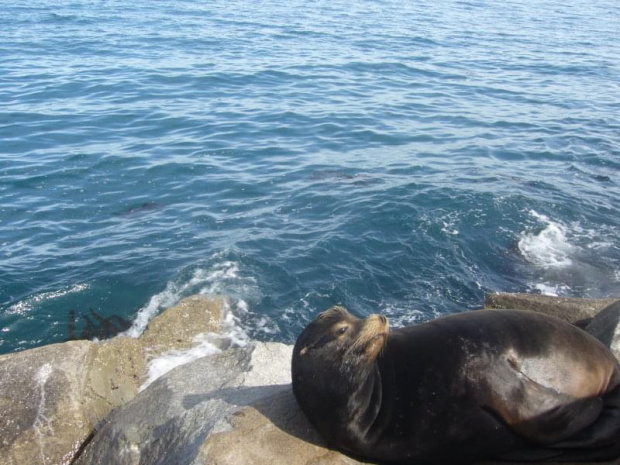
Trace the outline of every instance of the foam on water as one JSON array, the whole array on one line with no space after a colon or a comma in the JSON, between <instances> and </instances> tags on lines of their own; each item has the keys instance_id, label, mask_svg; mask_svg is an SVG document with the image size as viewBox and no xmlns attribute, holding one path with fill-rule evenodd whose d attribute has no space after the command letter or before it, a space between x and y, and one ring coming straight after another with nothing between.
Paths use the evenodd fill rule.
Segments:
<instances>
[{"instance_id":1,"label":"foam on water","mask_svg":"<svg viewBox=\"0 0 620 465\"><path fill-rule=\"evenodd\" d=\"M537 225L543 225L542 230L539 226L533 230L524 232L518 242L518 248L523 257L534 269L532 278L528 284L531 289L545 295L558 296L567 295L571 287L562 280L568 274L568 270L575 265L575 257L578 252L579 248L571 243L568 237L568 227L559 222L553 221L547 216L532 210L528 213L536 220Z\"/></svg>"},{"instance_id":2,"label":"foam on water","mask_svg":"<svg viewBox=\"0 0 620 465\"><path fill-rule=\"evenodd\" d=\"M546 268L553 268L566 267L572 265L573 261L571 256L575 254L577 248L568 241L566 234L566 227L559 223L551 220L546 216L531 210L531 215L546 226L540 231L526 233L518 242L518 247L525 259L535 266Z\"/></svg>"},{"instance_id":3,"label":"foam on water","mask_svg":"<svg viewBox=\"0 0 620 465\"><path fill-rule=\"evenodd\" d=\"M178 302L182 291L177 287L175 283L168 283L165 290L160 293L153 296L149 301L147 305L140 309L132 325L123 335L134 337L139 337L144 331L150 320L162 310L171 306Z\"/></svg>"},{"instance_id":4,"label":"foam on water","mask_svg":"<svg viewBox=\"0 0 620 465\"><path fill-rule=\"evenodd\" d=\"M192 347L186 350L173 350L149 361L146 381L142 384L141 390L172 369L202 357L217 354L228 348L245 346L250 339L249 333L266 335L279 333L278 328L274 321L267 316L254 313L251 309L252 304L261 294L256 278L248 274L240 261L230 259L230 251L212 255L210 259L191 269L182 271L176 279L168 283L165 290L153 296L147 305L139 311L130 329L122 335L137 337L143 332L150 320L164 310L174 305L187 296L195 294L214 295L226 295L231 303L225 306L222 319L220 333L207 333L198 335L194 340Z\"/></svg>"},{"instance_id":5,"label":"foam on water","mask_svg":"<svg viewBox=\"0 0 620 465\"><path fill-rule=\"evenodd\" d=\"M617 252L614 240L616 233L613 227L595 229L586 227L577 221L566 224L552 219L531 209L529 215L536 220L537 226L522 233L518 243L519 252L531 267L528 285L531 289L546 295L561 296L577 295L587 297L602 297L617 293L617 262L615 257Z\"/></svg>"},{"instance_id":6,"label":"foam on water","mask_svg":"<svg viewBox=\"0 0 620 465\"><path fill-rule=\"evenodd\" d=\"M240 325L239 319L235 316L230 307L226 306L223 317L220 333L204 333L196 336L193 341L193 345L190 349L169 351L156 358L149 361L147 369L147 376L145 381L139 390L142 391L160 377L177 367L186 364L203 357L217 354L228 348L241 347L245 346L248 342L249 338L247 334ZM237 309L246 306L245 302L241 301L236 304Z\"/></svg>"},{"instance_id":7,"label":"foam on water","mask_svg":"<svg viewBox=\"0 0 620 465\"><path fill-rule=\"evenodd\" d=\"M408 308L404 309L400 306L392 304L383 304L379 312L380 313L388 317L390 326L395 328L409 326L425 321L429 319L429 315L424 312L414 308ZM434 314L435 317L440 315Z\"/></svg>"},{"instance_id":8,"label":"foam on water","mask_svg":"<svg viewBox=\"0 0 620 465\"><path fill-rule=\"evenodd\" d=\"M139 310L133 324L123 335L138 337L142 334L151 319L165 309L169 308L184 298L194 294L213 295L226 295L237 301L244 294L253 294L256 290L256 281L253 277L240 275L240 264L235 261L220 259L225 253L217 253L206 263L200 264L191 271L189 278L182 273L176 280L168 282L165 289L161 292L154 295L144 307ZM241 305L240 310L247 310L247 304L240 299L237 305Z\"/></svg>"},{"instance_id":9,"label":"foam on water","mask_svg":"<svg viewBox=\"0 0 620 465\"><path fill-rule=\"evenodd\" d=\"M556 296L566 295L570 289L567 285L548 283L533 283L532 288L538 291L543 295Z\"/></svg>"}]
</instances>

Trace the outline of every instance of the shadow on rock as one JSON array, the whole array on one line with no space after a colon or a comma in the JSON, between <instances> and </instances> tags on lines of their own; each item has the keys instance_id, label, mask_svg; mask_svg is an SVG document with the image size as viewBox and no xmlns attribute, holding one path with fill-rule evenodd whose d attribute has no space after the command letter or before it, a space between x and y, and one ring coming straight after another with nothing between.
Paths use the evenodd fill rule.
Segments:
<instances>
[{"instance_id":1,"label":"shadow on rock","mask_svg":"<svg viewBox=\"0 0 620 465\"><path fill-rule=\"evenodd\" d=\"M243 408L253 408L261 414L267 422L271 423L284 433L311 444L322 447L326 447L325 441L321 439L318 433L309 422L301 410L293 394L291 384L284 385L272 385L249 387L230 388L204 395L189 395L185 397L183 403L186 408L190 409L202 402L209 401L216 399L222 400L229 404L238 405L242 407L230 415L238 420L246 416Z\"/></svg>"}]
</instances>

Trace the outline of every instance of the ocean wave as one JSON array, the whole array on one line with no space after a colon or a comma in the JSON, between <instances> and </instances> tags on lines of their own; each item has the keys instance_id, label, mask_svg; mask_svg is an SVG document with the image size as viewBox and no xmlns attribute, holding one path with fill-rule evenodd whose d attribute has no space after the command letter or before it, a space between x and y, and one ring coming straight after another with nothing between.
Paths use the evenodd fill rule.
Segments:
<instances>
[{"instance_id":1,"label":"ocean wave","mask_svg":"<svg viewBox=\"0 0 620 465\"><path fill-rule=\"evenodd\" d=\"M233 300L238 309L247 313L248 305L245 299L250 298L255 299L260 292L255 278L240 272L241 262L224 258L228 252L214 254L208 261L200 263L182 271L174 280L168 282L164 290L152 296L147 304L139 310L131 326L123 335L138 337L144 332L150 320L164 310L174 305L184 298L194 294L213 295L222 295L227 296Z\"/></svg>"},{"instance_id":2,"label":"ocean wave","mask_svg":"<svg viewBox=\"0 0 620 465\"><path fill-rule=\"evenodd\" d=\"M197 335L193 341L193 346L186 350L175 350L166 352L148 362L146 378L139 390L142 391L157 379L176 367L189 363L199 358L214 355L220 353L226 349L245 346L249 342L249 338L247 334L240 325L239 319L235 315L230 307L226 305L221 323L221 329L219 333L205 333ZM237 309L243 310L248 307L242 300L236 303Z\"/></svg>"}]
</instances>

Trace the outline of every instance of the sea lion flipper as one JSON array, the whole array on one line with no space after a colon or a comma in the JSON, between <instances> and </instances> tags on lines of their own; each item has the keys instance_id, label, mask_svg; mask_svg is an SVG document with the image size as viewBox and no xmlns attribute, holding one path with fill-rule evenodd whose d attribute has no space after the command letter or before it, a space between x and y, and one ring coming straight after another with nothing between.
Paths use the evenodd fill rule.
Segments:
<instances>
[{"instance_id":1,"label":"sea lion flipper","mask_svg":"<svg viewBox=\"0 0 620 465\"><path fill-rule=\"evenodd\" d=\"M538 443L545 444L553 443L567 439L588 426L598 418L602 410L603 402L600 398L592 398L590 399L576 399L569 403L558 406L537 416L522 421L516 424L511 425L512 429L519 434Z\"/></svg>"},{"instance_id":2,"label":"sea lion flipper","mask_svg":"<svg viewBox=\"0 0 620 465\"><path fill-rule=\"evenodd\" d=\"M525 438L541 444L547 444L565 440L577 432L585 428L598 418L603 408L603 401L599 397L579 399L556 391L556 390L543 386L529 378L519 371L514 369L513 374L518 379L513 379L511 383L494 386L496 392L494 408L514 432Z\"/></svg>"}]
</instances>

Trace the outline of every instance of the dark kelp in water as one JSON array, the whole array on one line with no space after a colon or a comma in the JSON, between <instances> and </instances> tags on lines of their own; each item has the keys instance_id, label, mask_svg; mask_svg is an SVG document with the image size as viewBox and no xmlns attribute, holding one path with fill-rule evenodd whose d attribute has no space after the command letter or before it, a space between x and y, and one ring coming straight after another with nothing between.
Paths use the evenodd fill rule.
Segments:
<instances>
[{"instance_id":1,"label":"dark kelp in water","mask_svg":"<svg viewBox=\"0 0 620 465\"><path fill-rule=\"evenodd\" d=\"M85 312L81 312L81 318L85 323L79 334L76 328L77 319L75 310L71 310L69 316L69 336L67 340L91 339L108 339L126 330L131 326L131 322L117 315L113 315L108 317L104 317L100 315L91 308L89 310L90 316Z\"/></svg>"}]
</instances>

